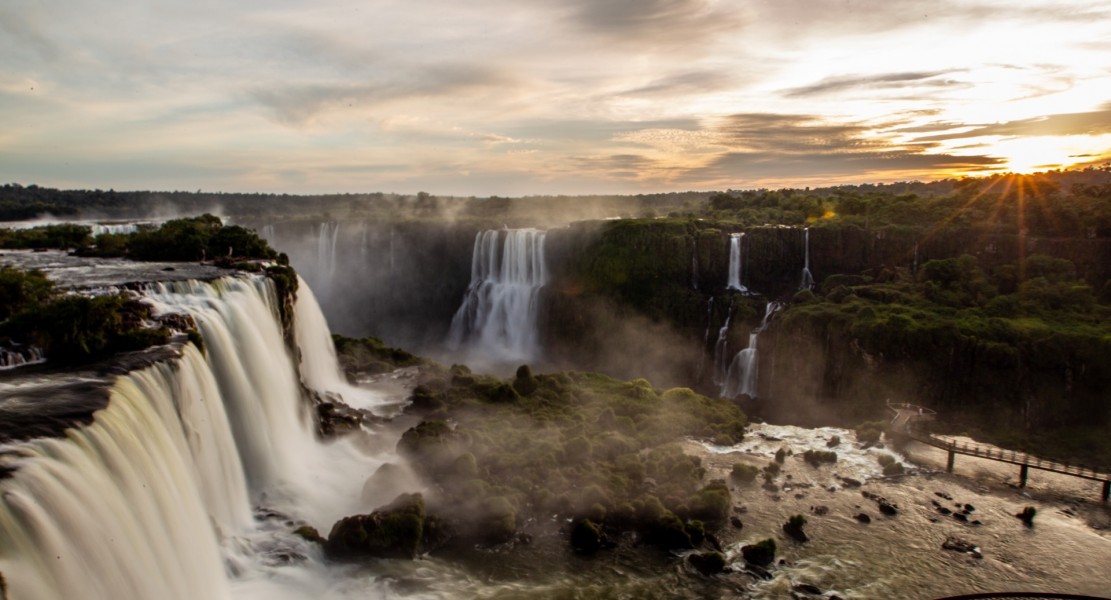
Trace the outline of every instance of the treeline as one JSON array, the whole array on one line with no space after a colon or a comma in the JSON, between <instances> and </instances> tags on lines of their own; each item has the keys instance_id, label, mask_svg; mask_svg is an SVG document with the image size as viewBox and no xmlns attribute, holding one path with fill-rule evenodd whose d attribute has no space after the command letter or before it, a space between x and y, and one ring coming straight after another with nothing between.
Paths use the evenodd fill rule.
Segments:
<instances>
[{"instance_id":1,"label":"treeline","mask_svg":"<svg viewBox=\"0 0 1111 600\"><path fill-rule=\"evenodd\" d=\"M868 229L902 227L918 229L974 229L1048 237L1111 238L1111 168L1083 170L1040 173L1031 175L1001 175L985 178L940 181L927 184L918 183L848 186L812 189L756 190L720 193L711 196L698 216L736 223L741 226L780 225L827 227L855 226Z\"/></svg>"},{"instance_id":2,"label":"treeline","mask_svg":"<svg viewBox=\"0 0 1111 600\"><path fill-rule=\"evenodd\" d=\"M704 203L709 194L704 192L688 192L632 195L534 196L520 198L439 196L423 192L411 195L386 193L362 193L300 195L290 194L134 191L61 190L30 185L7 184L0 187L0 221L32 220L48 215L65 218L83 217L113 219L142 218L166 214L196 214L211 212L248 219L270 216L328 218L337 219L352 215L390 219L432 220L485 219L539 225L589 219L656 216L675 211L691 211Z\"/></svg>"},{"instance_id":3,"label":"treeline","mask_svg":"<svg viewBox=\"0 0 1111 600\"><path fill-rule=\"evenodd\" d=\"M23 229L0 229L0 249L52 249L73 250L79 256L122 257L144 261L188 261L210 259L276 259L279 254L254 232L239 226L223 224L219 218L210 214L197 217L168 220L160 226L143 225L134 233L103 233L93 237L90 226L74 224L55 224Z\"/></svg>"}]
</instances>

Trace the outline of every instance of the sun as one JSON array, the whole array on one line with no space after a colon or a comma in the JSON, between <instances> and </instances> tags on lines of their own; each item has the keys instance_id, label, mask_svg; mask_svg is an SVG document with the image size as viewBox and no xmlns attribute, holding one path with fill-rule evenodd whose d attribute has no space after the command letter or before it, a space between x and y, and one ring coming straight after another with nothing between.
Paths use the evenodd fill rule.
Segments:
<instances>
[{"instance_id":1,"label":"sun","mask_svg":"<svg viewBox=\"0 0 1111 600\"><path fill-rule=\"evenodd\" d=\"M1004 160L1003 168L1008 171L1021 174L1027 174L1049 170L1069 168L1078 164L1090 162L1092 158L1107 154L1111 147L1111 140L1106 136L1083 136L1053 137L1046 136L1003 139L990 145L990 153Z\"/></svg>"}]
</instances>

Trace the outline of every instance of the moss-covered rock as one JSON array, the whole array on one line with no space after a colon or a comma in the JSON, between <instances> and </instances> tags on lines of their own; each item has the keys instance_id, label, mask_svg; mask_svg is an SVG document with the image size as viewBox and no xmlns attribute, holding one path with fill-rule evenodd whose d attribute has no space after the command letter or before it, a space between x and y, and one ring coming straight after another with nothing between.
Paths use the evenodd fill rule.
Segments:
<instances>
[{"instance_id":1,"label":"moss-covered rock","mask_svg":"<svg viewBox=\"0 0 1111 600\"><path fill-rule=\"evenodd\" d=\"M774 539L769 538L754 544L742 546L742 555L745 561L754 565L761 567L766 567L772 563L775 559L776 551L776 544Z\"/></svg>"},{"instance_id":2,"label":"moss-covered rock","mask_svg":"<svg viewBox=\"0 0 1111 600\"><path fill-rule=\"evenodd\" d=\"M357 515L343 518L334 524L324 545L325 553L332 559L389 558L415 559L419 553L424 532L425 512L423 497L419 494L402 494L394 502L367 515Z\"/></svg>"},{"instance_id":3,"label":"moss-covered rock","mask_svg":"<svg viewBox=\"0 0 1111 600\"><path fill-rule=\"evenodd\" d=\"M723 572L727 564L726 557L720 552L712 551L706 552L696 552L689 555L687 559L690 564L701 573L706 576L714 575Z\"/></svg>"}]
</instances>

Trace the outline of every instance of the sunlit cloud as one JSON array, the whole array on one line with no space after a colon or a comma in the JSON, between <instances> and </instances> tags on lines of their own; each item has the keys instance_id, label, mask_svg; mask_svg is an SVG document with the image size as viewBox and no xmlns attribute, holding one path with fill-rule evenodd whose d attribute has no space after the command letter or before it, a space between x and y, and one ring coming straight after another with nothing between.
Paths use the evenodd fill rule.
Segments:
<instances>
[{"instance_id":1,"label":"sunlit cloud","mask_svg":"<svg viewBox=\"0 0 1111 600\"><path fill-rule=\"evenodd\" d=\"M1111 6L1097 1L901 0L826 3L797 0L757 3L722 0L489 0L367 4L360 0L153 3L142 7L106 0L11 0L0 8L0 181L76 187L288 191L425 191L464 195L664 191L892 180L1061 167L1100 161L1110 154L1111 110Z\"/></svg>"}]
</instances>

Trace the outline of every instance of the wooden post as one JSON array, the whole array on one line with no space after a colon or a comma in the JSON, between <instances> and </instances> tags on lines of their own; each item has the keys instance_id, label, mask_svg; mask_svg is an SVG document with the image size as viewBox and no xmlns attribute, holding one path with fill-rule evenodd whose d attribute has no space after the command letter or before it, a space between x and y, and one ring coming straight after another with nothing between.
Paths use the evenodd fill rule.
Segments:
<instances>
[{"instance_id":1,"label":"wooden post","mask_svg":"<svg viewBox=\"0 0 1111 600\"><path fill-rule=\"evenodd\" d=\"M1109 498L1111 498L1111 480L1109 480L1104 482L1103 486L1102 495L1102 502L1108 502Z\"/></svg>"},{"instance_id":2,"label":"wooden post","mask_svg":"<svg viewBox=\"0 0 1111 600\"><path fill-rule=\"evenodd\" d=\"M1020 487L1026 487L1028 476L1028 464L1022 464L1020 471Z\"/></svg>"},{"instance_id":3,"label":"wooden post","mask_svg":"<svg viewBox=\"0 0 1111 600\"><path fill-rule=\"evenodd\" d=\"M948 473L952 473L954 468L955 454L952 441L950 447L948 451L947 470Z\"/></svg>"}]
</instances>

